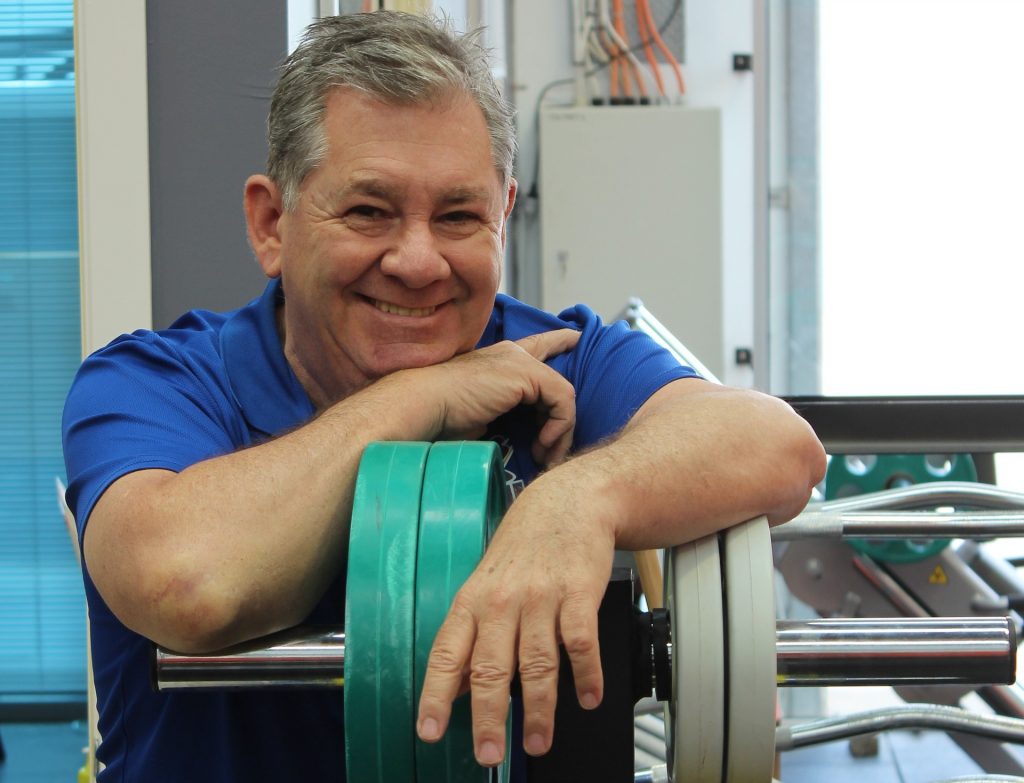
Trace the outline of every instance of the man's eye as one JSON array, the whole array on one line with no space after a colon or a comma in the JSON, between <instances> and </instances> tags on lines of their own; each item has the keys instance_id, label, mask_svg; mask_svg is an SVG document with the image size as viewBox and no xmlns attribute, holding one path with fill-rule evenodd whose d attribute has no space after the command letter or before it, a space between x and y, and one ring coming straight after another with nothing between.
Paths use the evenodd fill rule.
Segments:
<instances>
[{"instance_id":1,"label":"man's eye","mask_svg":"<svg viewBox=\"0 0 1024 783\"><path fill-rule=\"evenodd\" d=\"M443 222L454 225L460 225L472 222L478 220L478 217L473 213L465 211L457 211L444 214L442 217Z\"/></svg>"},{"instance_id":2,"label":"man's eye","mask_svg":"<svg viewBox=\"0 0 1024 783\"><path fill-rule=\"evenodd\" d=\"M382 219L386 217L386 213L383 209L370 205L359 205L349 210L348 214L361 219Z\"/></svg>"}]
</instances>

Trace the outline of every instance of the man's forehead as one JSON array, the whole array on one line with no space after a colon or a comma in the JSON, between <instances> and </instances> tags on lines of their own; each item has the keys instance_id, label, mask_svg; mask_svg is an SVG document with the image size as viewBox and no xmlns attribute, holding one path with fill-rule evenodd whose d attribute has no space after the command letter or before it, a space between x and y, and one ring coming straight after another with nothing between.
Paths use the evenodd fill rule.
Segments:
<instances>
[{"instance_id":1,"label":"man's forehead","mask_svg":"<svg viewBox=\"0 0 1024 783\"><path fill-rule=\"evenodd\" d=\"M355 173L329 191L334 202L342 202L360 198L375 199L391 203L402 202L425 192L434 204L453 207L471 204L491 204L503 196L500 190L501 178L496 170L487 173L495 178L491 181L485 181L485 175L474 182L440 182L433 180L415 181L403 176L390 177L366 172Z\"/></svg>"},{"instance_id":2,"label":"man's forehead","mask_svg":"<svg viewBox=\"0 0 1024 783\"><path fill-rule=\"evenodd\" d=\"M495 167L490 135L481 108L470 93L458 90L421 102L399 103L388 102L349 87L334 88L328 97L325 127L326 156L321 165L326 170L329 193L339 199L354 196L376 197L391 200L427 193L434 202L449 204L487 201L505 202L504 175Z\"/></svg>"}]
</instances>

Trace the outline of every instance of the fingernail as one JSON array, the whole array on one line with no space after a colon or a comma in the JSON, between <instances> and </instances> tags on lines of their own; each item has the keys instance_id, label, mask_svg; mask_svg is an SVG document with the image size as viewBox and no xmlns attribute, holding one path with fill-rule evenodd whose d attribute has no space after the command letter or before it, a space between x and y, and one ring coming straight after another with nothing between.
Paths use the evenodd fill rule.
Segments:
<instances>
[{"instance_id":1,"label":"fingernail","mask_svg":"<svg viewBox=\"0 0 1024 783\"><path fill-rule=\"evenodd\" d=\"M477 756L480 763L485 766L492 766L496 765L500 762L501 758L500 752L497 744L492 741L485 741L480 745Z\"/></svg>"},{"instance_id":2,"label":"fingernail","mask_svg":"<svg viewBox=\"0 0 1024 783\"><path fill-rule=\"evenodd\" d=\"M422 721L419 732L422 739L430 741L431 740L436 740L439 736L439 729L437 721L432 718L427 718Z\"/></svg>"},{"instance_id":3,"label":"fingernail","mask_svg":"<svg viewBox=\"0 0 1024 783\"><path fill-rule=\"evenodd\" d=\"M543 754L546 749L546 744L543 735L537 733L533 733L526 739L525 748L528 754L535 756Z\"/></svg>"},{"instance_id":4,"label":"fingernail","mask_svg":"<svg viewBox=\"0 0 1024 783\"><path fill-rule=\"evenodd\" d=\"M583 708L587 710L595 709L599 703L597 696L592 693L585 693L580 699L580 703Z\"/></svg>"}]
</instances>

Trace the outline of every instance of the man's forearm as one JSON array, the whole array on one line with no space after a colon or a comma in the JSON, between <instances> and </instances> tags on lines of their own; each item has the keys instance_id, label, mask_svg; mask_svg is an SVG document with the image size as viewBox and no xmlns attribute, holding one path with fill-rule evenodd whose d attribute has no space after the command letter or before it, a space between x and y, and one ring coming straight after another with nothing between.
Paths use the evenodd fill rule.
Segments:
<instances>
[{"instance_id":1,"label":"man's forearm","mask_svg":"<svg viewBox=\"0 0 1024 783\"><path fill-rule=\"evenodd\" d=\"M791 518L805 506L812 488L824 476L825 455L811 428L782 401L765 395L686 380L671 385L653 396L616 438L575 458L550 474L550 479L579 483L583 495L603 499L600 504L615 532L616 545L623 549L646 549L678 544L764 513L773 524ZM700 384L697 391L686 391L686 385Z\"/></svg>"},{"instance_id":2,"label":"man's forearm","mask_svg":"<svg viewBox=\"0 0 1024 783\"><path fill-rule=\"evenodd\" d=\"M395 372L339 402L301 428L261 445L198 463L180 472L145 470L120 477L99 500L88 521L84 542L87 565L105 601L126 626L155 640L185 651L214 648L262 635L302 621L341 570L346 546L353 487L363 449L371 441L477 437L493 419L523 403L547 411L548 420L534 451L559 457L570 440L576 412L571 385L542 361L575 345L578 332L557 330L467 353L439 365Z\"/></svg>"},{"instance_id":3,"label":"man's forearm","mask_svg":"<svg viewBox=\"0 0 1024 783\"><path fill-rule=\"evenodd\" d=\"M300 623L342 568L347 541L348 521L355 475L365 445L374 440L418 439L427 437L427 416L408 403L409 391L397 377L371 387L329 409L303 427L264 444L198 463L177 474L164 471L144 471L118 479L96 505L85 536L86 561L101 592L126 624L160 642L181 649L215 648Z\"/></svg>"}]
</instances>

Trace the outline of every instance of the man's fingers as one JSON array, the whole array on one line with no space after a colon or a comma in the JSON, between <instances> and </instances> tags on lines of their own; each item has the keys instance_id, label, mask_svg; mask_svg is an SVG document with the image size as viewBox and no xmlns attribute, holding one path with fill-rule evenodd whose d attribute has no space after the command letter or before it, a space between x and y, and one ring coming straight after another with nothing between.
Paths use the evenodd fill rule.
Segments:
<instances>
[{"instance_id":1,"label":"man's fingers","mask_svg":"<svg viewBox=\"0 0 1024 783\"><path fill-rule=\"evenodd\" d=\"M515 342L539 361L544 361L551 357L574 348L580 339L580 332L567 328L538 333L522 338Z\"/></svg>"},{"instance_id":2,"label":"man's fingers","mask_svg":"<svg viewBox=\"0 0 1024 783\"><path fill-rule=\"evenodd\" d=\"M429 657L424 684L420 697L417 725L417 735L426 742L436 742L442 737L447 728L451 710L451 704L460 693L464 691L465 669L476 637L476 625L471 613L457 611L454 606L437 634Z\"/></svg>"},{"instance_id":3,"label":"man's fingers","mask_svg":"<svg viewBox=\"0 0 1024 783\"><path fill-rule=\"evenodd\" d=\"M580 333L571 329L559 329L529 336L515 342L504 342L454 357L450 361L413 371L423 373L428 382L423 389L425 397L438 403L432 408L437 413L427 439L470 439L483 432L492 421L520 405L534 406L556 422L546 432L543 444L538 443L534 453L552 451L559 460L567 450L575 420L575 392L571 384L558 372L544 364L545 359L575 347L579 339ZM552 459L543 459L545 463L552 464Z\"/></svg>"},{"instance_id":4,"label":"man's fingers","mask_svg":"<svg viewBox=\"0 0 1024 783\"><path fill-rule=\"evenodd\" d=\"M534 403L544 414L546 419L537 437L532 449L534 460L551 468L563 461L571 447L576 418L575 391L571 384L559 375L551 372L551 376L538 376L537 392L539 397ZM542 362L553 356L571 349L578 343L580 333L571 329L561 329L532 335L517 341L518 345L537 360Z\"/></svg>"},{"instance_id":5,"label":"man's fingers","mask_svg":"<svg viewBox=\"0 0 1024 783\"><path fill-rule=\"evenodd\" d=\"M571 448L575 423L575 412L573 407L572 417L567 419L548 417L541 428L533 446L532 455L536 463L545 465L549 468L556 466L563 461Z\"/></svg>"},{"instance_id":6,"label":"man's fingers","mask_svg":"<svg viewBox=\"0 0 1024 783\"><path fill-rule=\"evenodd\" d=\"M481 622L477 644L473 653L470 672L472 717L475 755L478 763L488 767L497 765L505 757L506 721L509 706L510 686L515 664L515 643L516 629L514 620L500 615L490 622Z\"/></svg>"},{"instance_id":7,"label":"man's fingers","mask_svg":"<svg viewBox=\"0 0 1024 783\"><path fill-rule=\"evenodd\" d=\"M603 678L598 637L597 608L589 595L582 593L575 593L566 597L562 605L560 624L562 642L570 659L578 700L583 709L593 709L599 705L603 697Z\"/></svg>"},{"instance_id":8,"label":"man's fingers","mask_svg":"<svg viewBox=\"0 0 1024 783\"><path fill-rule=\"evenodd\" d=\"M523 738L525 750L531 755L539 755L547 752L551 747L553 732L560 658L557 643L555 610L558 608L527 603L524 609L520 632L519 655L519 671L524 713Z\"/></svg>"}]
</instances>

